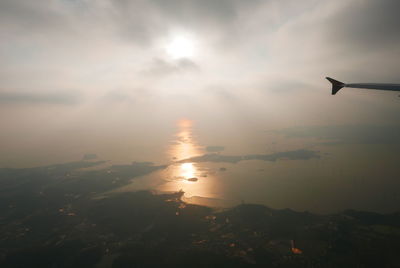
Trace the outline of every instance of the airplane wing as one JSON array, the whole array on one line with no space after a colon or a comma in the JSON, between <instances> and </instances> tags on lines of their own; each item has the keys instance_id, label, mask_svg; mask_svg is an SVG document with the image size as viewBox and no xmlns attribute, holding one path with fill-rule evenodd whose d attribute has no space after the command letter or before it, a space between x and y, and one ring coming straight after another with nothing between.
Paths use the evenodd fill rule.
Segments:
<instances>
[{"instance_id":1,"label":"airplane wing","mask_svg":"<svg viewBox=\"0 0 400 268\"><path fill-rule=\"evenodd\" d=\"M400 84L387 84L379 83L381 84L375 83L357 83L347 84L336 80L329 77L326 77L327 80L332 83L332 95L335 95L342 87L355 88L371 89L380 90L400 91Z\"/></svg>"}]
</instances>

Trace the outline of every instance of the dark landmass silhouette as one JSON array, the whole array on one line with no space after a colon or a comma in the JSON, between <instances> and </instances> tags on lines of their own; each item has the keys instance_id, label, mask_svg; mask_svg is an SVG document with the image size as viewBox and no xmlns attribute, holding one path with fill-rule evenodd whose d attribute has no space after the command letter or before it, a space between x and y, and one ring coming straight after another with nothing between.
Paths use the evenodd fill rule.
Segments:
<instances>
[{"instance_id":1,"label":"dark landmass silhouette","mask_svg":"<svg viewBox=\"0 0 400 268\"><path fill-rule=\"evenodd\" d=\"M243 204L230 209L220 210L182 202L183 192L158 195L147 191L105 194L115 188L128 183L131 179L164 168L150 163L134 163L130 165L116 165L98 170L89 169L105 163L83 161L52 166L26 169L0 169L0 267L218 267L399 267L400 213L382 214L350 210L330 215L318 215L307 212L298 212L288 209L278 210L255 204Z\"/></svg>"},{"instance_id":2,"label":"dark landmass silhouette","mask_svg":"<svg viewBox=\"0 0 400 268\"><path fill-rule=\"evenodd\" d=\"M345 125L331 126L325 125L327 126L313 126L295 127L273 131L273 133L279 134L289 138L311 138L320 140L320 142L316 141L317 144L324 145L356 144L364 144L368 145L373 144L387 144L400 145L400 126L392 125Z\"/></svg>"},{"instance_id":3,"label":"dark landmass silhouette","mask_svg":"<svg viewBox=\"0 0 400 268\"><path fill-rule=\"evenodd\" d=\"M191 162L218 162L233 163L237 163L241 161L250 160L254 160L269 161L274 162L280 160L307 160L311 159L320 158L319 152L303 149L299 150L273 153L269 154L256 154L237 156L221 155L223 154L212 153L181 160L179 161L180 163Z\"/></svg>"},{"instance_id":4,"label":"dark landmass silhouette","mask_svg":"<svg viewBox=\"0 0 400 268\"><path fill-rule=\"evenodd\" d=\"M225 150L225 147L223 146L207 146L206 149L206 151L212 153L221 152Z\"/></svg>"}]
</instances>

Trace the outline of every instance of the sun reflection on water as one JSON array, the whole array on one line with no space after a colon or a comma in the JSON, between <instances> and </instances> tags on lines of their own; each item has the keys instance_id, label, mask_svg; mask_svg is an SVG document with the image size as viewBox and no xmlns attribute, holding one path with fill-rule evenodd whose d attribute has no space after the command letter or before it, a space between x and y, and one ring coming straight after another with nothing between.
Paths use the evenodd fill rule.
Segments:
<instances>
[{"instance_id":1,"label":"sun reflection on water","mask_svg":"<svg viewBox=\"0 0 400 268\"><path fill-rule=\"evenodd\" d=\"M168 148L168 152L169 156L176 160L181 160L189 158L201 154L201 151L198 146L193 135L193 121L187 119L183 119L178 121L177 125L178 129L171 146Z\"/></svg>"},{"instance_id":2,"label":"sun reflection on water","mask_svg":"<svg viewBox=\"0 0 400 268\"><path fill-rule=\"evenodd\" d=\"M173 160L173 164L169 166L168 171L169 182L162 186L162 190L169 191L177 191L181 190L185 192L186 197L198 196L203 197L212 197L211 190L211 178L204 174L204 170L199 168L198 163L186 162L181 162L181 161L204 153L201 147L197 143L196 139L193 133L193 121L185 119L181 119L177 124L178 129L173 141L167 151L168 156Z\"/></svg>"},{"instance_id":3,"label":"sun reflection on water","mask_svg":"<svg viewBox=\"0 0 400 268\"><path fill-rule=\"evenodd\" d=\"M180 169L181 174L180 174L183 178L188 179L197 177L196 176L196 169L194 164L192 163L184 163L180 164Z\"/></svg>"},{"instance_id":4,"label":"sun reflection on water","mask_svg":"<svg viewBox=\"0 0 400 268\"><path fill-rule=\"evenodd\" d=\"M121 191L154 190L161 193L166 192L173 192L184 191L183 201L203 205L212 206L216 205L221 206L221 201L224 197L224 188L221 182L221 178L217 171L218 167L210 163L199 163L187 161L187 159L204 154L205 152L202 146L197 143L193 128L193 121L185 119L177 122L177 131L165 151L166 156L170 159L168 167L164 169L156 171L134 180L127 186L117 189Z\"/></svg>"},{"instance_id":5,"label":"sun reflection on water","mask_svg":"<svg viewBox=\"0 0 400 268\"><path fill-rule=\"evenodd\" d=\"M178 163L179 161L193 157L201 154L200 146L197 145L195 138L193 134L193 121L186 119L179 120L177 124L178 130L174 138L174 142L172 144L169 148L168 153L172 159L177 162L172 166L173 174L172 174L177 181L182 181L189 182L189 180L193 181L197 177L198 173L197 167L195 163Z\"/></svg>"}]
</instances>

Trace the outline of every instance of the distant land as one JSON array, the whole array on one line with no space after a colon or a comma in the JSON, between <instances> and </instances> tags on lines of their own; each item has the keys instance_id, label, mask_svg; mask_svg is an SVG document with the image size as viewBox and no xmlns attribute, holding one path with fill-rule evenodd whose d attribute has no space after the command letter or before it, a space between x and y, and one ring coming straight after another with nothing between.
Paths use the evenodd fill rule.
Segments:
<instances>
[{"instance_id":1,"label":"distant land","mask_svg":"<svg viewBox=\"0 0 400 268\"><path fill-rule=\"evenodd\" d=\"M26 169L0 169L0 267L7 267L296 267L399 267L400 213L382 214L349 210L330 215L319 215L306 212L298 212L288 209L278 210L255 204L244 204L224 210L185 203L181 200L183 193L157 194L147 191L103 194L115 188L128 183L131 179L166 167L148 163L134 163L130 165L112 165L105 169L94 169L105 162L80 161L71 163Z\"/></svg>"}]
</instances>

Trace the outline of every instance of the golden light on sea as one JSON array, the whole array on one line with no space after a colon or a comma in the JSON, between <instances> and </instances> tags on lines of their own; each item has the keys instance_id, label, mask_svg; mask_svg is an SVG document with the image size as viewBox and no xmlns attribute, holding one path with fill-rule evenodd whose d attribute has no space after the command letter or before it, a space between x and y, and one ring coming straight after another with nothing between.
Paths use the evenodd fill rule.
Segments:
<instances>
[{"instance_id":1,"label":"golden light on sea","mask_svg":"<svg viewBox=\"0 0 400 268\"><path fill-rule=\"evenodd\" d=\"M193 130L194 122L187 119L182 119L177 122L177 132L174 136L174 139L168 149L167 153L174 163L169 166L168 171L169 182L163 185L161 190L168 191L177 191L181 190L185 192L185 197L199 196L202 197L209 197L213 196L211 193L211 188L210 178L204 168L200 169L198 163L187 161L182 162L180 161L204 154L204 152L201 147L197 143Z\"/></svg>"},{"instance_id":2,"label":"golden light on sea","mask_svg":"<svg viewBox=\"0 0 400 268\"><path fill-rule=\"evenodd\" d=\"M184 163L180 164L180 174L183 178L188 179L197 177L196 176L196 169L194 164L192 163Z\"/></svg>"}]
</instances>

